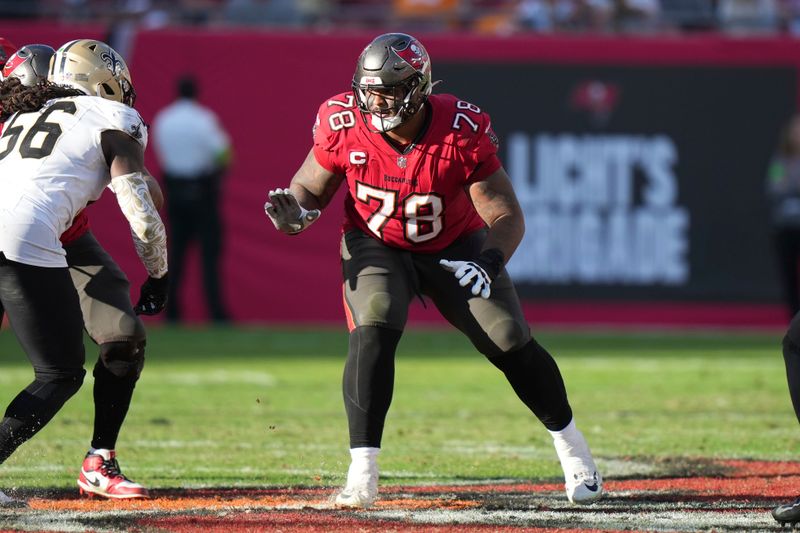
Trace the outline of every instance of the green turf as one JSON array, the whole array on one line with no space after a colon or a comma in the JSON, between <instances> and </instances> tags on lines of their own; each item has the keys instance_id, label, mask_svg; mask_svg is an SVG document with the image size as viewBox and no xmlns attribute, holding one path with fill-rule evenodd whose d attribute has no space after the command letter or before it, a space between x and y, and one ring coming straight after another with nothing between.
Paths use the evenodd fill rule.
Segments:
<instances>
[{"instance_id":1,"label":"green turf","mask_svg":"<svg viewBox=\"0 0 800 533\"><path fill-rule=\"evenodd\" d=\"M129 476L152 487L239 486L287 484L334 485L342 482L349 462L345 416L341 398L341 374L348 340L342 330L266 329L177 329L150 327L146 367L117 447L122 465ZM778 334L693 333L633 334L546 332L537 337L555 356L564 375L577 421L606 471L625 474L625 465L641 457L726 457L796 459L800 436L788 396ZM409 328L398 349L395 395L386 428L381 459L382 480L389 483L416 483L507 478L556 480L561 474L547 433L519 402L500 373L456 333L446 330L420 331ZM91 364L85 385L52 422L0 467L0 487L72 487L92 431L91 372ZM32 372L9 330L0 334L0 409L30 380ZM89 343L86 351L93 365L96 349Z\"/></svg>"}]
</instances>

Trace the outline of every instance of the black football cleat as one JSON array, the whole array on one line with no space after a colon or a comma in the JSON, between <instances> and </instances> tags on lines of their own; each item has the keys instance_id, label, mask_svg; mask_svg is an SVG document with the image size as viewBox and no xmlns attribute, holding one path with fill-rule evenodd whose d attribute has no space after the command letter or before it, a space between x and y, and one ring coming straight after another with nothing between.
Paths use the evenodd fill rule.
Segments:
<instances>
[{"instance_id":1,"label":"black football cleat","mask_svg":"<svg viewBox=\"0 0 800 533\"><path fill-rule=\"evenodd\" d=\"M783 525L789 524L793 526L796 524L800 523L800 497L792 502L780 505L772 510L772 515L776 521Z\"/></svg>"}]
</instances>

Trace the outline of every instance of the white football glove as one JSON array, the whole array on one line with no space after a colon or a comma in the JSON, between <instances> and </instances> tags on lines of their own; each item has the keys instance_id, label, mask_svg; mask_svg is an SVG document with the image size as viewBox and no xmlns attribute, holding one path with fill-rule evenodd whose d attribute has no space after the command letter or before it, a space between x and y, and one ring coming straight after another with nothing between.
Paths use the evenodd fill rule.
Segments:
<instances>
[{"instance_id":1,"label":"white football glove","mask_svg":"<svg viewBox=\"0 0 800 533\"><path fill-rule=\"evenodd\" d=\"M270 190L268 194L270 200L264 204L264 208L267 215L278 230L291 235L300 233L318 219L321 213L319 209L308 211L301 206L289 188L283 189Z\"/></svg>"},{"instance_id":2,"label":"white football glove","mask_svg":"<svg viewBox=\"0 0 800 533\"><path fill-rule=\"evenodd\" d=\"M472 261L447 260L443 259L438 262L445 270L454 273L455 277L459 280L459 283L463 288L472 283L471 292L475 297L479 295L484 299L488 299L491 293L490 287L492 280L488 273L479 265Z\"/></svg>"}]
</instances>

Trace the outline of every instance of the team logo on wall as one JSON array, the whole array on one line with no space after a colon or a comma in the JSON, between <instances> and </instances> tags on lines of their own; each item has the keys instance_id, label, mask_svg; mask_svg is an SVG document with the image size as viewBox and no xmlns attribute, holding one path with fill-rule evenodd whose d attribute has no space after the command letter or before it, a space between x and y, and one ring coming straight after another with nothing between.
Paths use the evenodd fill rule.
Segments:
<instances>
[{"instance_id":1,"label":"team logo on wall","mask_svg":"<svg viewBox=\"0 0 800 533\"><path fill-rule=\"evenodd\" d=\"M621 91L617 85L599 80L587 80L576 85L571 92L569 99L569 104L570 108L575 110L589 113L595 123L601 125L607 122L619 102Z\"/></svg>"}]
</instances>

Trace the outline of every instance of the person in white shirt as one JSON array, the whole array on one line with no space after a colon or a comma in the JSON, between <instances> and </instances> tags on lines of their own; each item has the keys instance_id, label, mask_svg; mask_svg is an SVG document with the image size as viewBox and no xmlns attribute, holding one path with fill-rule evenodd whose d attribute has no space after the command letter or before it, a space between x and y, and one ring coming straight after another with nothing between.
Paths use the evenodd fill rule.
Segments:
<instances>
[{"instance_id":1,"label":"person in white shirt","mask_svg":"<svg viewBox=\"0 0 800 533\"><path fill-rule=\"evenodd\" d=\"M0 143L0 267L0 302L34 370L34 380L11 401L0 423L0 463L4 462L18 447L42 429L81 386L84 376L83 322L80 301L67 266L66 253L59 238L83 208L100 197L106 187L111 188L131 226L133 241L149 277L142 287L137 308L150 315L165 307L168 271L165 229L151 198L148 186L149 175L143 163L148 131L140 115L132 107L136 97L124 59L105 43L83 39L63 44L50 63L47 81L26 87L17 76L0 83L0 122L5 122ZM86 456L78 483L91 492L122 498L146 496L144 488L122 476L113 450L97 451ZM137 378L143 363L142 351L131 351L128 357L108 362L109 372Z\"/></svg>"},{"instance_id":2,"label":"person in white shirt","mask_svg":"<svg viewBox=\"0 0 800 533\"><path fill-rule=\"evenodd\" d=\"M160 111L155 117L152 128L156 152L162 169L167 195L167 205L170 224L170 237L171 277L166 315L168 321L177 322L181 319L179 294L186 252L190 244L196 240L200 242L204 289L211 318L214 322L223 323L229 319L220 285L219 260L223 248L222 235L222 222L219 211L221 180L231 160L231 146L229 138L214 112L197 102L198 84L190 75L178 79L177 87L178 99Z\"/></svg>"}]
</instances>

